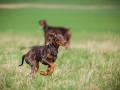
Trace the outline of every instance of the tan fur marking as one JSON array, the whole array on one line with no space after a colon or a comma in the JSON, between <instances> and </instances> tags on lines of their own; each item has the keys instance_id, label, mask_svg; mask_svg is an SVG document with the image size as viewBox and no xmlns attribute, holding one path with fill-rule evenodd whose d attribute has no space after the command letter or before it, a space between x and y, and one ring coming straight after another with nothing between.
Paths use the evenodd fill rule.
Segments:
<instances>
[{"instance_id":1,"label":"tan fur marking","mask_svg":"<svg viewBox=\"0 0 120 90\"><path fill-rule=\"evenodd\" d=\"M52 58L52 56L50 54L46 57L48 58Z\"/></svg>"},{"instance_id":2,"label":"tan fur marking","mask_svg":"<svg viewBox=\"0 0 120 90\"><path fill-rule=\"evenodd\" d=\"M60 41L56 42L58 45L60 44L64 45L64 41Z\"/></svg>"},{"instance_id":3,"label":"tan fur marking","mask_svg":"<svg viewBox=\"0 0 120 90\"><path fill-rule=\"evenodd\" d=\"M48 72L41 71L40 74L44 76L47 76L48 74Z\"/></svg>"},{"instance_id":4,"label":"tan fur marking","mask_svg":"<svg viewBox=\"0 0 120 90\"><path fill-rule=\"evenodd\" d=\"M55 68L54 63L51 63L50 69L48 73L48 75L52 75L52 74L54 70L54 66Z\"/></svg>"},{"instance_id":5,"label":"tan fur marking","mask_svg":"<svg viewBox=\"0 0 120 90\"><path fill-rule=\"evenodd\" d=\"M54 71L54 67L55 67L54 63L51 63L49 67L48 65L48 68L46 72L42 71L39 73L44 76L51 75L52 75L53 71Z\"/></svg>"},{"instance_id":6,"label":"tan fur marking","mask_svg":"<svg viewBox=\"0 0 120 90\"><path fill-rule=\"evenodd\" d=\"M67 33L70 37L71 33L70 29L68 29Z\"/></svg>"},{"instance_id":7,"label":"tan fur marking","mask_svg":"<svg viewBox=\"0 0 120 90\"><path fill-rule=\"evenodd\" d=\"M34 73L35 78L36 76L36 74L38 70L35 66Z\"/></svg>"}]
</instances>

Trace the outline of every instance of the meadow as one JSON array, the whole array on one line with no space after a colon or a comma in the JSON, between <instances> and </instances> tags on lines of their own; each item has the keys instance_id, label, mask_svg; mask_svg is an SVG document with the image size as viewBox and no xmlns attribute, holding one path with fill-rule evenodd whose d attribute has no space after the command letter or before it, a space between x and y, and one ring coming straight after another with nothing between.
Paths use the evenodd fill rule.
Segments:
<instances>
[{"instance_id":1,"label":"meadow","mask_svg":"<svg viewBox=\"0 0 120 90\"><path fill-rule=\"evenodd\" d=\"M97 9L89 10L80 9L82 10L76 9L59 9L37 8L25 8L15 9L17 8L11 9L0 9L0 90L120 90L120 16L120 6L119 8L107 9ZM40 63L40 67L35 79L30 76L30 69L29 65L24 62L24 66L18 67L18 65L21 64L22 55L28 52L29 48L24 50L20 50L21 47L27 47L35 45L43 45L44 41L44 35L43 30L39 28L38 20L45 19L49 25L54 26L62 26L67 28L71 28L72 33L71 42L71 49L67 50L61 46L59 49L58 57L55 63L55 68L54 72L52 76L41 76L39 72L46 70L47 66L45 66Z\"/></svg>"}]
</instances>

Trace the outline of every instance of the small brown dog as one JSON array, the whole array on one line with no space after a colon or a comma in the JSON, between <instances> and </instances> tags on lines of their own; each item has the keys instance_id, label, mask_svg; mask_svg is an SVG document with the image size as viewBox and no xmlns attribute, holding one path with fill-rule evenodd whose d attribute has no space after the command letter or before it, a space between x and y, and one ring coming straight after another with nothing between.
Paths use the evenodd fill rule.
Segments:
<instances>
[{"instance_id":1,"label":"small brown dog","mask_svg":"<svg viewBox=\"0 0 120 90\"><path fill-rule=\"evenodd\" d=\"M30 65L31 67L31 75L34 75L34 77L37 72L39 68L39 62L40 62L45 65L48 65L48 67L47 71L41 71L40 74L45 76L48 75L52 75L52 74L54 70L54 65L55 67L54 62L56 61L57 57L58 50L59 46L64 46L66 43L66 41L61 34L57 34L51 33L50 32L49 37L51 40L49 44L44 46L39 46L30 50L27 54L23 55L22 60L22 61L21 65L18 66L22 66L25 58L26 63Z\"/></svg>"},{"instance_id":2,"label":"small brown dog","mask_svg":"<svg viewBox=\"0 0 120 90\"><path fill-rule=\"evenodd\" d=\"M70 41L71 33L70 29L68 29L61 27L54 27L48 26L45 20L41 20L39 21L40 27L41 28L44 30L45 43L44 43L46 46L47 42L48 40L49 42L48 34L51 33L62 34L64 38L67 42L66 45L66 49L69 49L70 47Z\"/></svg>"}]
</instances>

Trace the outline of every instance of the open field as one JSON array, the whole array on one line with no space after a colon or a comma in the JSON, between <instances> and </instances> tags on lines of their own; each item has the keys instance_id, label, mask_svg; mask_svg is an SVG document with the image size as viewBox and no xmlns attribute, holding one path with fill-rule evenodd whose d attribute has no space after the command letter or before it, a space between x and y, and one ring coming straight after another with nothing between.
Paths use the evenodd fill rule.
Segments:
<instances>
[{"instance_id":1,"label":"open field","mask_svg":"<svg viewBox=\"0 0 120 90\"><path fill-rule=\"evenodd\" d=\"M36 8L30 7L32 8L6 9L0 9L0 90L120 90L120 16L120 8L108 9L73 9L69 8L69 9L65 8L61 9L61 8L57 9L47 8ZM30 73L30 68L26 63L21 67L17 67L21 63L22 55L30 49L22 50L19 49L24 46L27 47L35 45L43 45L44 41L43 34L43 30L39 29L38 21L41 19L46 19L49 25L56 26L63 26L67 28L71 28L72 34L71 42L72 50L65 50L65 48L60 47L57 60L55 63L55 70L52 76L48 76L44 77L39 74L40 71L46 70L47 66L45 66L40 63L40 67L35 79L29 75Z\"/></svg>"},{"instance_id":2,"label":"open field","mask_svg":"<svg viewBox=\"0 0 120 90\"><path fill-rule=\"evenodd\" d=\"M106 9L120 9L120 6L116 5L66 5L52 4L0 4L0 8L7 9L14 9L29 8L38 8L53 9L66 9L81 10L91 10Z\"/></svg>"},{"instance_id":3,"label":"open field","mask_svg":"<svg viewBox=\"0 0 120 90\"><path fill-rule=\"evenodd\" d=\"M71 0L67 1L69 0L60 0L62 1L56 0L33 0L35 1L31 0L0 0L0 3L4 4L8 3L6 4L10 4L13 3L11 4L16 3L14 4L19 3L33 3L31 4L35 3L39 3L50 4L59 4L72 5L120 5L120 1L118 0L73 0L75 1Z\"/></svg>"}]
</instances>

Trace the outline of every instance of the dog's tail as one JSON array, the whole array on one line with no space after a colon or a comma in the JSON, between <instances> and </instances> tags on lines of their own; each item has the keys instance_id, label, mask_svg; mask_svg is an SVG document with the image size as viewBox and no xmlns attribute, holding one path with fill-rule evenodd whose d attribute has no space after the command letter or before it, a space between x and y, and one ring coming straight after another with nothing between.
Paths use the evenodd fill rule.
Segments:
<instances>
[{"instance_id":1,"label":"dog's tail","mask_svg":"<svg viewBox=\"0 0 120 90\"><path fill-rule=\"evenodd\" d=\"M22 61L21 65L18 66L22 66L24 62L24 59L26 54L22 56Z\"/></svg>"}]
</instances>

